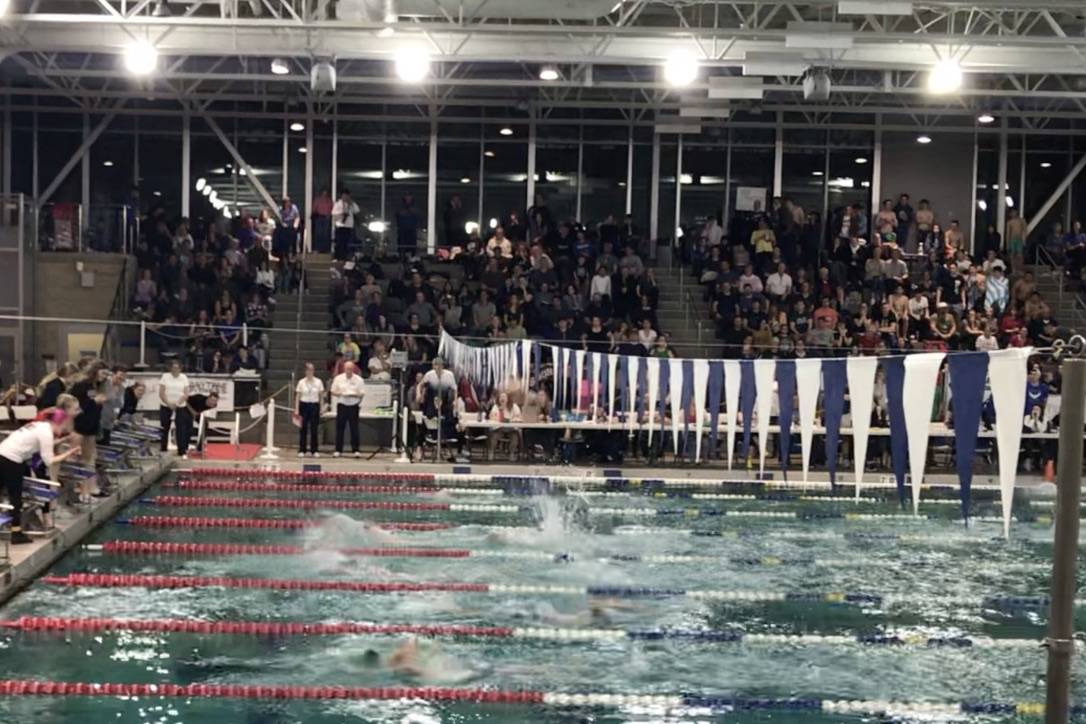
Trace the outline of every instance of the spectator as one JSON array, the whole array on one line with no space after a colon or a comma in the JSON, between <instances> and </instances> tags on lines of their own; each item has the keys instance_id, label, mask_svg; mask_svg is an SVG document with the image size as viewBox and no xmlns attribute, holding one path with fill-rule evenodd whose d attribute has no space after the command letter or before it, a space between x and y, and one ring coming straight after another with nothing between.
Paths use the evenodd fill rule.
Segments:
<instances>
[{"instance_id":1,"label":"spectator","mask_svg":"<svg viewBox=\"0 0 1086 724\"><path fill-rule=\"evenodd\" d=\"M312 250L318 253L326 253L331 250L332 222L334 203L328 188L321 188L311 205L312 232L313 232Z\"/></svg>"},{"instance_id":2,"label":"spectator","mask_svg":"<svg viewBox=\"0 0 1086 724\"><path fill-rule=\"evenodd\" d=\"M342 372L334 377L331 384L330 391L335 401L336 419L335 448L333 457L340 457L344 449L344 432L349 429L352 454L357 458L360 457L359 440L359 407L365 393L363 379L356 374L357 368L353 361L345 361Z\"/></svg>"},{"instance_id":3,"label":"spectator","mask_svg":"<svg viewBox=\"0 0 1086 724\"><path fill-rule=\"evenodd\" d=\"M334 255L337 260L344 260L348 258L350 249L354 242L354 238L356 218L360 211L359 207L352 199L349 189L343 188L339 199L333 206L332 215L334 230Z\"/></svg>"}]
</instances>

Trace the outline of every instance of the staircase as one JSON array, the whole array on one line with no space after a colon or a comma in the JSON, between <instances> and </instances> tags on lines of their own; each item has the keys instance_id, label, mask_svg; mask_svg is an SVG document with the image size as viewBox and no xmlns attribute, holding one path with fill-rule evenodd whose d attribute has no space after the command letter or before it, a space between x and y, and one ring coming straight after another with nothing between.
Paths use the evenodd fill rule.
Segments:
<instances>
[{"instance_id":1,"label":"staircase","mask_svg":"<svg viewBox=\"0 0 1086 724\"><path fill-rule=\"evenodd\" d=\"M279 294L273 316L273 328L270 335L269 365L265 373L269 392L275 392L285 385L291 388L303 372L303 364L309 360L316 366L318 376L325 378L324 365L331 355L328 346L331 335L310 333L308 330L329 330L330 277L331 254L311 254L305 256L305 268L309 292L302 294ZM275 435L278 446L295 447L297 430L291 422L288 405L293 399L292 394L282 394L276 399L281 413L276 416ZM278 332L275 330L296 330L307 330L304 332Z\"/></svg>"},{"instance_id":2,"label":"staircase","mask_svg":"<svg viewBox=\"0 0 1086 724\"><path fill-rule=\"evenodd\" d=\"M1062 269L1055 269L1042 265L1037 265L1026 268L1033 272L1037 290L1050 306L1055 320L1062 326L1080 331L1086 329L1086 318L1082 305L1076 301L1080 293L1070 288L1064 288L1065 283L1062 273Z\"/></svg>"},{"instance_id":3,"label":"staircase","mask_svg":"<svg viewBox=\"0 0 1086 724\"><path fill-rule=\"evenodd\" d=\"M677 356L684 357L711 357L715 354L712 328L707 325L707 308L701 298L702 290L691 275L689 269L678 266L670 267L654 267L660 291L657 314L660 331L668 333ZM698 326L699 321L702 326L701 339L699 343Z\"/></svg>"}]
</instances>

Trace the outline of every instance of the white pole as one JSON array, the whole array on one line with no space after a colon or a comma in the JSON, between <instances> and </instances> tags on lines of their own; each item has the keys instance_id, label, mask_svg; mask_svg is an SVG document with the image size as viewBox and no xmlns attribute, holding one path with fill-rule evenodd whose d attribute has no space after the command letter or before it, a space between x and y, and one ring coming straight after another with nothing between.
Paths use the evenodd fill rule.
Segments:
<instances>
[{"instance_id":1,"label":"white pole","mask_svg":"<svg viewBox=\"0 0 1086 724\"><path fill-rule=\"evenodd\" d=\"M248 327L247 323L243 323L242 330L242 346L248 347L249 342L248 339Z\"/></svg>"},{"instance_id":2,"label":"white pole","mask_svg":"<svg viewBox=\"0 0 1086 724\"><path fill-rule=\"evenodd\" d=\"M411 462L407 454L408 446L408 428L411 411L406 405L402 409L403 420L401 434L401 448L400 455L396 462L403 463L407 463Z\"/></svg>"},{"instance_id":3,"label":"white pole","mask_svg":"<svg viewBox=\"0 0 1086 724\"><path fill-rule=\"evenodd\" d=\"M143 368L147 368L146 357L146 322L141 319L140 326L140 356L139 367Z\"/></svg>"},{"instance_id":4,"label":"white pole","mask_svg":"<svg viewBox=\"0 0 1086 724\"><path fill-rule=\"evenodd\" d=\"M267 418L266 435L266 444L261 459L277 459L276 450L274 446L274 429L275 407L275 400L274 397L268 400L266 418Z\"/></svg>"}]
</instances>

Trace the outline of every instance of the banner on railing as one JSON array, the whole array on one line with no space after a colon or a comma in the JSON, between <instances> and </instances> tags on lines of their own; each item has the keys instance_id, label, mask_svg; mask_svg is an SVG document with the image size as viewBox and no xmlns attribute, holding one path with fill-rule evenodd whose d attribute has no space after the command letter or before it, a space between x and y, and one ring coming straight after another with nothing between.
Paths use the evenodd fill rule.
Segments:
<instances>
[{"instance_id":1,"label":"banner on railing","mask_svg":"<svg viewBox=\"0 0 1086 724\"><path fill-rule=\"evenodd\" d=\"M217 393L219 397L218 411L232 411L237 406L247 407L259 394L260 378L239 378L228 375L193 375L189 374L189 394L204 394ZM132 372L127 376L131 382L142 382L147 390L139 402L138 410L145 412L156 412L161 406L159 395L159 382L162 376L162 372ZM237 388L247 388L243 391Z\"/></svg>"}]
</instances>

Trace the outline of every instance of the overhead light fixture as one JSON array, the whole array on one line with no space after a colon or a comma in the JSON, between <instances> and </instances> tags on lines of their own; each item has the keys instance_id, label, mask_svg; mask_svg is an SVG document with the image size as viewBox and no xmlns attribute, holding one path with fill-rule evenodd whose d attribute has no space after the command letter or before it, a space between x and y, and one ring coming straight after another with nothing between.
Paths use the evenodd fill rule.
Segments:
<instances>
[{"instance_id":1,"label":"overhead light fixture","mask_svg":"<svg viewBox=\"0 0 1086 724\"><path fill-rule=\"evenodd\" d=\"M1005 198L1005 202L1007 207L1009 208L1013 208L1014 206L1014 199L1009 195L1008 194Z\"/></svg>"},{"instance_id":2,"label":"overhead light fixture","mask_svg":"<svg viewBox=\"0 0 1086 724\"><path fill-rule=\"evenodd\" d=\"M0 16L5 15L9 9L11 4L11 0L0 0Z\"/></svg>"},{"instance_id":3,"label":"overhead light fixture","mask_svg":"<svg viewBox=\"0 0 1086 724\"><path fill-rule=\"evenodd\" d=\"M165 0L158 0L152 12L152 17L168 17L172 16L172 12L167 1Z\"/></svg>"},{"instance_id":4,"label":"overhead light fixture","mask_svg":"<svg viewBox=\"0 0 1086 724\"><path fill-rule=\"evenodd\" d=\"M868 163L868 159L865 157L859 157L855 158L855 163L858 164L862 165Z\"/></svg>"},{"instance_id":5,"label":"overhead light fixture","mask_svg":"<svg viewBox=\"0 0 1086 724\"><path fill-rule=\"evenodd\" d=\"M289 74L290 70L288 62L282 58L276 58L271 61L270 68L271 72L275 75L285 75Z\"/></svg>"},{"instance_id":6,"label":"overhead light fixture","mask_svg":"<svg viewBox=\"0 0 1086 724\"><path fill-rule=\"evenodd\" d=\"M1052 163L1050 162L1045 161L1040 163L1040 167L1045 169L1050 168L1052 167Z\"/></svg>"},{"instance_id":7,"label":"overhead light fixture","mask_svg":"<svg viewBox=\"0 0 1086 724\"><path fill-rule=\"evenodd\" d=\"M209 185L205 185L203 189L202 190L202 194L206 197L210 195L213 191L212 187Z\"/></svg>"},{"instance_id":8,"label":"overhead light fixture","mask_svg":"<svg viewBox=\"0 0 1086 724\"><path fill-rule=\"evenodd\" d=\"M552 66L543 66L539 73L539 78L544 81L554 81L559 79L560 75L556 67Z\"/></svg>"},{"instance_id":9,"label":"overhead light fixture","mask_svg":"<svg viewBox=\"0 0 1086 724\"><path fill-rule=\"evenodd\" d=\"M977 122L981 124L989 124L995 121L995 117L988 113L981 113L977 118Z\"/></svg>"},{"instance_id":10,"label":"overhead light fixture","mask_svg":"<svg viewBox=\"0 0 1086 724\"><path fill-rule=\"evenodd\" d=\"M305 130L305 126L303 123L295 121L295 122L291 123L289 127L290 131L295 132L300 132Z\"/></svg>"},{"instance_id":11,"label":"overhead light fixture","mask_svg":"<svg viewBox=\"0 0 1086 724\"><path fill-rule=\"evenodd\" d=\"M459 181L463 184L470 184L472 180L468 177L462 177Z\"/></svg>"},{"instance_id":12,"label":"overhead light fixture","mask_svg":"<svg viewBox=\"0 0 1086 724\"><path fill-rule=\"evenodd\" d=\"M202 192L204 188L207 184L206 183L206 178L200 177L196 180L195 187L196 191Z\"/></svg>"},{"instance_id":13,"label":"overhead light fixture","mask_svg":"<svg viewBox=\"0 0 1086 724\"><path fill-rule=\"evenodd\" d=\"M486 157L490 158L494 158L496 154L493 150L485 150L483 155Z\"/></svg>"},{"instance_id":14,"label":"overhead light fixture","mask_svg":"<svg viewBox=\"0 0 1086 724\"><path fill-rule=\"evenodd\" d=\"M465 223L464 227L465 233L470 234L474 233L479 231L479 223L472 221L470 221Z\"/></svg>"},{"instance_id":15,"label":"overhead light fixture","mask_svg":"<svg viewBox=\"0 0 1086 724\"><path fill-rule=\"evenodd\" d=\"M962 72L960 66L956 60L948 58L936 63L929 72L927 83L928 91L934 94L948 94L958 91L962 84Z\"/></svg>"},{"instance_id":16,"label":"overhead light fixture","mask_svg":"<svg viewBox=\"0 0 1086 724\"><path fill-rule=\"evenodd\" d=\"M488 224L490 229L495 229L499 224L498 219L493 217L489 220Z\"/></svg>"},{"instance_id":17,"label":"overhead light fixture","mask_svg":"<svg viewBox=\"0 0 1086 724\"><path fill-rule=\"evenodd\" d=\"M383 7L382 16L384 24L394 24L398 22L398 13L396 0L383 0Z\"/></svg>"},{"instance_id":18,"label":"overhead light fixture","mask_svg":"<svg viewBox=\"0 0 1086 724\"><path fill-rule=\"evenodd\" d=\"M499 134L505 136L509 136L513 135L513 129L508 126L504 126L499 130Z\"/></svg>"},{"instance_id":19,"label":"overhead light fixture","mask_svg":"<svg viewBox=\"0 0 1086 724\"><path fill-rule=\"evenodd\" d=\"M153 195L157 197L161 197L162 196L162 192L158 190L154 190L156 191L153 191Z\"/></svg>"},{"instance_id":20,"label":"overhead light fixture","mask_svg":"<svg viewBox=\"0 0 1086 724\"><path fill-rule=\"evenodd\" d=\"M883 16L910 16L913 11L913 3L909 0L838 0L838 14L845 15L859 15L864 16L868 15Z\"/></svg>"},{"instance_id":21,"label":"overhead light fixture","mask_svg":"<svg viewBox=\"0 0 1086 724\"><path fill-rule=\"evenodd\" d=\"M976 202L978 207L982 211L986 211L988 207L986 200L981 199Z\"/></svg>"},{"instance_id":22,"label":"overhead light fixture","mask_svg":"<svg viewBox=\"0 0 1086 724\"><path fill-rule=\"evenodd\" d=\"M815 177L820 177L824 175L824 171L819 171L815 170L817 171L812 171L811 175Z\"/></svg>"},{"instance_id":23,"label":"overhead light fixture","mask_svg":"<svg viewBox=\"0 0 1086 724\"><path fill-rule=\"evenodd\" d=\"M110 160L106 160L105 162L104 160L102 166L107 167L112 167L114 166L114 162Z\"/></svg>"},{"instance_id":24,"label":"overhead light fixture","mask_svg":"<svg viewBox=\"0 0 1086 724\"><path fill-rule=\"evenodd\" d=\"M398 52L394 62L397 75L404 83L418 83L425 79L430 71L430 56L426 51L418 48L405 48Z\"/></svg>"},{"instance_id":25,"label":"overhead light fixture","mask_svg":"<svg viewBox=\"0 0 1086 724\"><path fill-rule=\"evenodd\" d=\"M693 179L692 175L684 173L680 175L680 183L689 185L693 183Z\"/></svg>"},{"instance_id":26,"label":"overhead light fixture","mask_svg":"<svg viewBox=\"0 0 1086 724\"><path fill-rule=\"evenodd\" d=\"M869 181L862 181L861 183L861 187L866 188L870 188L871 184Z\"/></svg>"},{"instance_id":27,"label":"overhead light fixture","mask_svg":"<svg viewBox=\"0 0 1086 724\"><path fill-rule=\"evenodd\" d=\"M303 154L307 153L308 150L306 146L302 146L298 148L298 152Z\"/></svg>"},{"instance_id":28,"label":"overhead light fixture","mask_svg":"<svg viewBox=\"0 0 1086 724\"><path fill-rule=\"evenodd\" d=\"M369 222L367 226L368 231L372 233L381 234L385 233L387 228L387 224L383 221L378 220L374 220Z\"/></svg>"},{"instance_id":29,"label":"overhead light fixture","mask_svg":"<svg viewBox=\"0 0 1086 724\"><path fill-rule=\"evenodd\" d=\"M687 86L696 79L699 67L697 59L686 50L677 50L668 57L664 65L664 76L668 83L677 87Z\"/></svg>"},{"instance_id":30,"label":"overhead light fixture","mask_svg":"<svg viewBox=\"0 0 1086 724\"><path fill-rule=\"evenodd\" d=\"M681 226L677 226L679 227L676 227L676 237L677 239L681 239L684 235L684 231Z\"/></svg>"},{"instance_id":31,"label":"overhead light fixture","mask_svg":"<svg viewBox=\"0 0 1086 724\"><path fill-rule=\"evenodd\" d=\"M933 141L929 136L925 135L921 135L917 137L916 142L922 144L929 144Z\"/></svg>"},{"instance_id":32,"label":"overhead light fixture","mask_svg":"<svg viewBox=\"0 0 1086 724\"><path fill-rule=\"evenodd\" d=\"M130 73L137 76L145 76L153 73L157 66L158 58L158 50L146 40L135 40L124 49L124 62L126 70Z\"/></svg>"}]
</instances>

